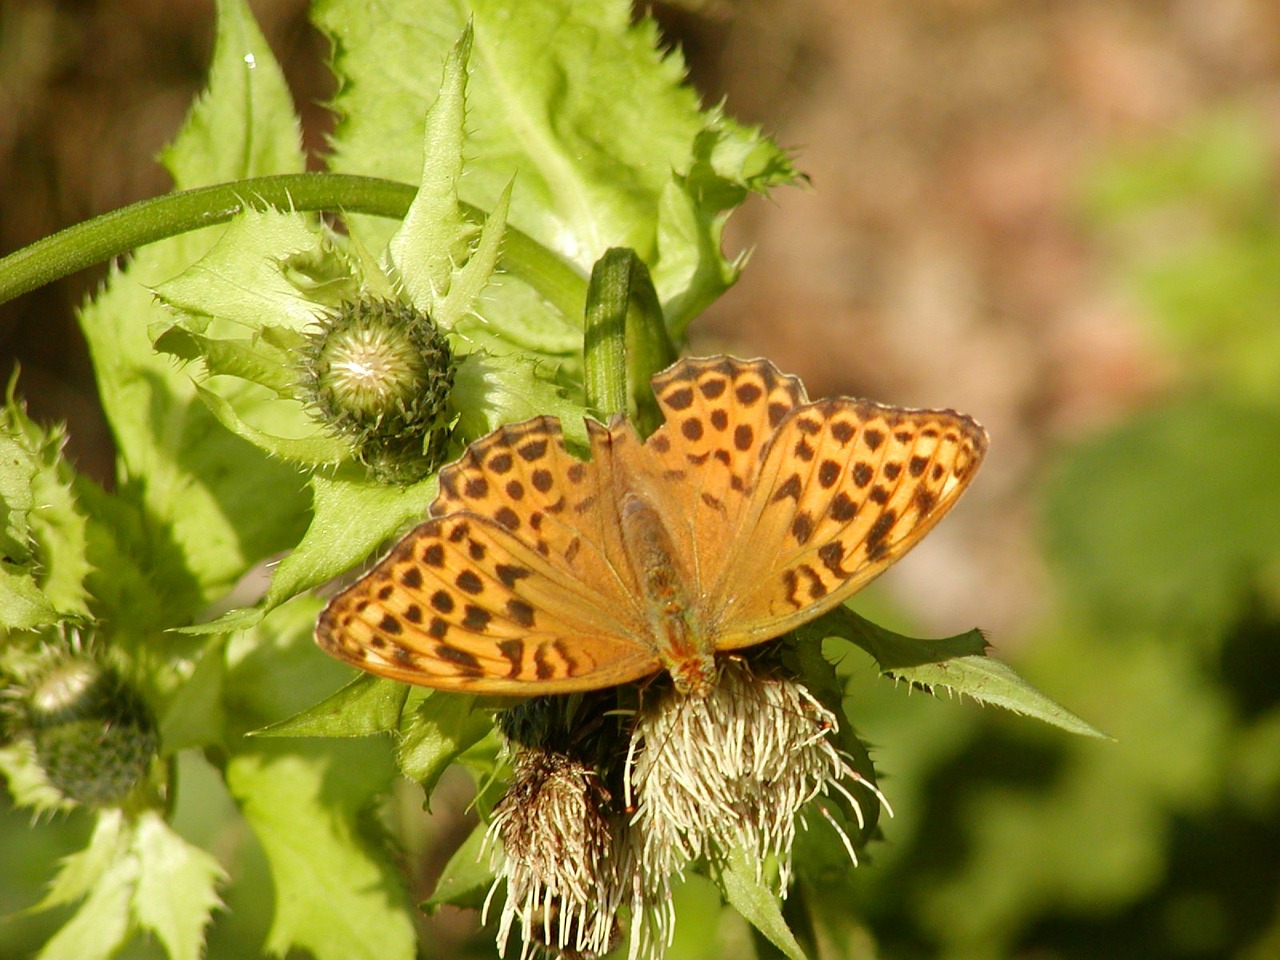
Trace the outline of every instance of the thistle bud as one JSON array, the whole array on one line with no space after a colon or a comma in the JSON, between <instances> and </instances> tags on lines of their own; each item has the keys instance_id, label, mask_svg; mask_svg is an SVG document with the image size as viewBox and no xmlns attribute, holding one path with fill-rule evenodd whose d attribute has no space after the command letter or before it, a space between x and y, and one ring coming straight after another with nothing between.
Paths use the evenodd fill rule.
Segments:
<instances>
[{"instance_id":1,"label":"thistle bud","mask_svg":"<svg viewBox=\"0 0 1280 960\"><path fill-rule=\"evenodd\" d=\"M406 303L368 297L345 303L319 320L319 327L309 333L301 371L301 391L315 418L354 441L360 458L381 480L407 484L423 478L440 464L448 437L447 403L454 379L454 365L448 342L428 316Z\"/></svg>"},{"instance_id":2,"label":"thistle bud","mask_svg":"<svg viewBox=\"0 0 1280 960\"><path fill-rule=\"evenodd\" d=\"M38 762L48 782L68 800L91 806L108 806L120 804L148 775L159 747L156 720L143 699L113 668L99 663L87 655L76 654L56 661L29 685L24 700L26 725Z\"/></svg>"}]
</instances>

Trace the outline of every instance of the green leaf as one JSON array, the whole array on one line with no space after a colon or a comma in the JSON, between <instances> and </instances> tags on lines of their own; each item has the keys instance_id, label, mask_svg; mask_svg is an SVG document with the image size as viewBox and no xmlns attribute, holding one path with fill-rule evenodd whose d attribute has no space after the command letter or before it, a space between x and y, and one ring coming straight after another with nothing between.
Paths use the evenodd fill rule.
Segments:
<instances>
[{"instance_id":1,"label":"green leaf","mask_svg":"<svg viewBox=\"0 0 1280 960\"><path fill-rule=\"evenodd\" d=\"M586 434L584 420L587 411L581 404L565 398L561 389L552 378L554 372L547 363L540 364L519 356L495 356L473 353L464 358L457 368L451 403L459 412L457 431L462 437L473 439L483 436L505 423L521 421L544 413L560 418L567 441L585 448Z\"/></svg>"},{"instance_id":2,"label":"green leaf","mask_svg":"<svg viewBox=\"0 0 1280 960\"><path fill-rule=\"evenodd\" d=\"M348 172L366 171L410 182L417 178L423 127L404 119L423 116L438 94L434 70L401 70L397 63L441 63L470 18L475 27L467 94L466 176L458 183L463 200L490 211L514 176L509 221L576 265L583 274L610 246L630 246L652 268L663 302L704 303L715 297L733 271L718 249L723 204L792 177L781 151L755 133L737 126L715 111L700 112L694 91L683 84L685 69L678 54L661 55L658 31L650 19L630 24L631 6L623 0L567 0L513 5L499 0L441 3L434 0L410 0L397 6L397 17L368 17L353 0L324 0L315 7L316 22L334 39L334 71L353 82L342 83L334 103L342 118L334 137L333 169ZM676 218L663 211L673 183L686 206ZM386 236L384 225L359 223L361 229ZM505 296L504 287L488 290L486 298Z\"/></svg>"},{"instance_id":3,"label":"green leaf","mask_svg":"<svg viewBox=\"0 0 1280 960\"><path fill-rule=\"evenodd\" d=\"M662 191L658 217L658 255L653 266L654 280L663 296L663 310L673 336L682 336L687 324L737 280L745 255L726 260L721 251L724 225L733 208L742 203L750 191L765 192L773 185L794 182L798 177L787 156L755 130L744 130L722 116L718 108L694 142L692 162L686 175L675 175Z\"/></svg>"},{"instance_id":4,"label":"green leaf","mask_svg":"<svg viewBox=\"0 0 1280 960\"><path fill-rule=\"evenodd\" d=\"M205 591L187 565L186 556L178 545L162 537L149 520L134 491L108 493L86 478L77 476L75 486L76 498L89 519L87 553L92 569L86 581L97 610L109 611L112 623L128 626L117 635L128 646L136 643L149 631L188 621L205 601ZM165 676L166 681L180 678Z\"/></svg>"},{"instance_id":5,"label":"green leaf","mask_svg":"<svg viewBox=\"0 0 1280 960\"><path fill-rule=\"evenodd\" d=\"M1037 690L1019 676L1006 663L984 656L959 657L942 664L888 671L889 675L929 689L944 686L982 702L1038 719L1072 733L1102 739L1112 739Z\"/></svg>"},{"instance_id":6,"label":"green leaf","mask_svg":"<svg viewBox=\"0 0 1280 960\"><path fill-rule=\"evenodd\" d=\"M507 268L505 259L511 249L509 233L502 245L502 265L508 272L500 270L490 277L484 291L483 304L476 308L477 312L459 318L455 331L480 350L496 354L531 353L556 356L569 365L575 363L583 341L582 306L585 302L586 281L574 272L569 272L581 294L573 305L577 310L549 309L547 299ZM481 256L478 249L471 259ZM494 221L491 216L485 226Z\"/></svg>"},{"instance_id":7,"label":"green leaf","mask_svg":"<svg viewBox=\"0 0 1280 960\"><path fill-rule=\"evenodd\" d=\"M162 152L161 160L174 175L176 190L209 184L261 175L304 172L306 163L301 147L301 131L287 83L245 0L218 0L215 46L206 90L198 99L176 140Z\"/></svg>"},{"instance_id":8,"label":"green leaf","mask_svg":"<svg viewBox=\"0 0 1280 960\"><path fill-rule=\"evenodd\" d=\"M39 467L30 480L34 507L29 516L31 531L38 548L41 565L38 578L42 593L62 615L88 616L89 610L85 582L91 568L87 555L87 521L72 490L74 474L70 465L62 456L63 432L56 428L45 432L28 419L28 437L39 436L39 445L36 452Z\"/></svg>"},{"instance_id":9,"label":"green leaf","mask_svg":"<svg viewBox=\"0 0 1280 960\"><path fill-rule=\"evenodd\" d=\"M331 478L317 475L312 478L314 518L297 548L278 567L265 601L268 608L345 572L365 560L380 546L413 521L425 518L428 506L436 493L436 480L434 476L408 487L398 487L376 484L364 478L350 479L340 475Z\"/></svg>"},{"instance_id":10,"label":"green leaf","mask_svg":"<svg viewBox=\"0 0 1280 960\"><path fill-rule=\"evenodd\" d=\"M345 572L366 560L375 550L414 520L425 518L428 506L435 494L435 476L408 487L389 486L370 481L355 469L330 477L314 474L309 482L313 492L313 519L295 549L277 566L266 595L256 608L233 610L208 623L186 628L185 632L200 634L247 629L260 621L265 614L286 601Z\"/></svg>"},{"instance_id":11,"label":"green leaf","mask_svg":"<svg viewBox=\"0 0 1280 960\"><path fill-rule=\"evenodd\" d=\"M15 806L28 807L38 814L73 809L75 805L50 784L36 756L33 743L29 738L21 737L0 745L0 772L3 776L8 793Z\"/></svg>"},{"instance_id":12,"label":"green leaf","mask_svg":"<svg viewBox=\"0 0 1280 960\"><path fill-rule=\"evenodd\" d=\"M395 771L389 743L380 738L320 740L239 737L238 733L278 721L322 699L349 670L318 650L310 638L319 601L311 597L300 597L272 612L257 628L232 637L228 644L224 701L235 705L225 749L230 755L223 772L229 790L262 843L275 889L275 914L264 949L282 956L294 948L310 951L319 960L397 959L414 957L415 937L399 873L386 854L385 840L371 819L372 806L390 789Z\"/></svg>"},{"instance_id":13,"label":"green leaf","mask_svg":"<svg viewBox=\"0 0 1280 960\"><path fill-rule=\"evenodd\" d=\"M32 910L41 910L76 902L91 892L116 863L124 859L129 843L129 837L123 813L120 809L106 809L99 812L90 840L84 849L66 858L58 874L46 895Z\"/></svg>"},{"instance_id":14,"label":"green leaf","mask_svg":"<svg viewBox=\"0 0 1280 960\"><path fill-rule=\"evenodd\" d=\"M132 858L124 857L114 861L96 881L75 913L45 944L35 960L105 960L115 955L128 939L131 933L130 902L136 885L138 865Z\"/></svg>"},{"instance_id":15,"label":"green leaf","mask_svg":"<svg viewBox=\"0 0 1280 960\"><path fill-rule=\"evenodd\" d=\"M399 730L405 703L410 689L407 685L361 673L355 679L319 703L287 719L253 732L257 736L282 737L365 737Z\"/></svg>"},{"instance_id":16,"label":"green leaf","mask_svg":"<svg viewBox=\"0 0 1280 960\"><path fill-rule=\"evenodd\" d=\"M87 523L72 491L73 471L60 454L65 437L61 428L45 429L32 421L11 391L0 414L0 624L9 629L28 629L73 616L88 616L85 580L91 568L87 559Z\"/></svg>"},{"instance_id":17,"label":"green leaf","mask_svg":"<svg viewBox=\"0 0 1280 960\"><path fill-rule=\"evenodd\" d=\"M401 771L407 778L420 782L428 799L439 777L456 757L481 740L493 730L492 716L488 711L477 708L475 696L432 691L402 720L400 741L397 747L397 760Z\"/></svg>"},{"instance_id":18,"label":"green leaf","mask_svg":"<svg viewBox=\"0 0 1280 960\"><path fill-rule=\"evenodd\" d=\"M475 827L469 836L451 857L443 869L434 891L424 905L431 913L444 904L475 909L481 908L494 879L494 873L485 854L487 824L481 823Z\"/></svg>"},{"instance_id":19,"label":"green leaf","mask_svg":"<svg viewBox=\"0 0 1280 960\"><path fill-rule=\"evenodd\" d=\"M133 826L132 850L138 861L139 868L137 886L132 901L132 911L140 929L153 932L172 960L199 960L204 951L204 932L212 913L222 903L214 889L225 877L224 870L210 854L188 843L174 832L156 811L144 811Z\"/></svg>"},{"instance_id":20,"label":"green leaf","mask_svg":"<svg viewBox=\"0 0 1280 960\"><path fill-rule=\"evenodd\" d=\"M416 938L405 893L396 869L375 839L362 834L356 814L388 785L391 772L385 749L377 750L377 740L326 741L319 743L254 740L250 748L233 756L226 768L226 782L265 850L276 890L274 917L264 950L282 956L294 949L308 950L319 960L412 960L416 955Z\"/></svg>"},{"instance_id":21,"label":"green leaf","mask_svg":"<svg viewBox=\"0 0 1280 960\"><path fill-rule=\"evenodd\" d=\"M467 254L466 263L455 273L446 296L438 303L435 316L440 325L446 329L457 326L458 322L469 313L479 314L482 308L477 307L482 293L487 291L496 269L503 240L511 193L511 183L499 196L493 209L485 221L474 249Z\"/></svg>"},{"instance_id":22,"label":"green leaf","mask_svg":"<svg viewBox=\"0 0 1280 960\"><path fill-rule=\"evenodd\" d=\"M299 214L249 209L231 222L206 254L181 273L159 285L155 292L165 304L179 312L177 323L191 332L226 336L260 329L268 317L274 325L301 332L315 322L319 306L302 297L292 278L298 263L338 272L346 264L312 218ZM341 276L326 276L327 284L341 284Z\"/></svg>"},{"instance_id":23,"label":"green leaf","mask_svg":"<svg viewBox=\"0 0 1280 960\"><path fill-rule=\"evenodd\" d=\"M172 960L198 960L204 949L204 930L213 911L220 903L214 888L226 875L213 857L177 836L156 811L144 810L132 818L116 807L99 811L97 825L86 849L68 858L46 897L32 910L43 910L85 898L70 921L44 946L40 959L111 957L136 929L154 932Z\"/></svg>"},{"instance_id":24,"label":"green leaf","mask_svg":"<svg viewBox=\"0 0 1280 960\"><path fill-rule=\"evenodd\" d=\"M4 433L0 434L0 532L4 556L14 565L31 563L32 549L29 515L34 505L31 484L38 467L36 459L21 440L14 424L4 422Z\"/></svg>"},{"instance_id":25,"label":"green leaf","mask_svg":"<svg viewBox=\"0 0 1280 960\"><path fill-rule=\"evenodd\" d=\"M719 872L719 882L728 903L759 931L790 960L807 960L805 953L786 924L778 897L767 882L757 876L757 864L749 862L745 851L734 849Z\"/></svg>"},{"instance_id":26,"label":"green leaf","mask_svg":"<svg viewBox=\"0 0 1280 960\"><path fill-rule=\"evenodd\" d=\"M225 675L225 637L215 637L210 639L189 678L170 700L168 710L160 720L160 739L163 755L172 756L185 749L210 746L222 742L225 736L226 720L226 708L223 698Z\"/></svg>"},{"instance_id":27,"label":"green leaf","mask_svg":"<svg viewBox=\"0 0 1280 960\"><path fill-rule=\"evenodd\" d=\"M986 640L978 629L974 629L955 636L941 639L921 639L906 637L883 628L860 616L846 607L839 607L800 629L799 634L819 639L831 636L837 636L854 642L872 656L885 672L895 672L942 664L952 659L973 656L984 657L987 647Z\"/></svg>"},{"instance_id":28,"label":"green leaf","mask_svg":"<svg viewBox=\"0 0 1280 960\"><path fill-rule=\"evenodd\" d=\"M223 699L228 706L228 746L239 745L241 735L281 721L321 701L351 677L352 669L323 653L314 643L313 630L321 600L305 594L273 610L252 628L231 636L226 645L226 670ZM377 748L385 754L390 752L386 743Z\"/></svg>"},{"instance_id":29,"label":"green leaf","mask_svg":"<svg viewBox=\"0 0 1280 960\"><path fill-rule=\"evenodd\" d=\"M297 284L321 280L325 286L344 286L342 274L353 269L326 236L303 216L251 210L231 224L209 253L175 278L159 286L157 294L179 313L176 323L157 336L156 348L184 360L201 359L210 375L229 375L239 379L209 382L197 388L200 398L224 427L268 453L285 460L312 465L335 463L352 456L351 444L325 431L297 400L299 354L304 332L326 308L305 298ZM243 379L269 388L271 396L245 383ZM354 287L354 277L344 277Z\"/></svg>"},{"instance_id":30,"label":"green leaf","mask_svg":"<svg viewBox=\"0 0 1280 960\"><path fill-rule=\"evenodd\" d=\"M885 675L931 690L942 687L985 703L1038 719L1073 733L1105 739L1110 738L1023 681L1008 665L985 656L986 643L979 630L939 640L924 640L902 636L872 623L842 606L802 629L821 636L837 636L858 644L875 658Z\"/></svg>"},{"instance_id":31,"label":"green leaf","mask_svg":"<svg viewBox=\"0 0 1280 960\"><path fill-rule=\"evenodd\" d=\"M153 578L150 590L173 594L173 605L196 610L227 589L254 562L284 548L295 539L305 503L297 476L225 431L196 397L190 379L166 356L155 354L148 334L153 325L172 322L167 308L156 302L152 289L183 271L207 251L221 228L187 235L140 249L124 270L113 270L105 291L81 312L81 322L94 364L101 398L119 450L122 474L130 481L119 492L137 503L145 531L139 540L151 553L143 568L166 573ZM209 85L164 159L179 189L273 173L301 172L305 165L289 90L243 0L225 0L218 5L218 24ZM259 509L265 501L277 509Z\"/></svg>"},{"instance_id":32,"label":"green leaf","mask_svg":"<svg viewBox=\"0 0 1280 960\"><path fill-rule=\"evenodd\" d=\"M1048 487L1046 514L1050 554L1064 578L1070 604L1108 633L1156 630L1172 638L1217 638L1221 625L1234 619L1247 592L1280 563L1280 460L1267 452L1280 449L1280 414L1273 406L1253 405L1204 396L1143 414L1074 450L1062 463Z\"/></svg>"},{"instance_id":33,"label":"green leaf","mask_svg":"<svg viewBox=\"0 0 1280 960\"><path fill-rule=\"evenodd\" d=\"M388 244L388 253L413 303L447 329L453 329L457 316L443 317L438 307L449 292L456 264L466 256L465 236L470 230L458 202L458 185L463 173L463 144L466 108L467 65L472 45L472 31L468 23L444 60L443 76L438 96L426 114L424 135L421 147L422 165L413 181L420 185L406 218Z\"/></svg>"},{"instance_id":34,"label":"green leaf","mask_svg":"<svg viewBox=\"0 0 1280 960\"><path fill-rule=\"evenodd\" d=\"M201 386L196 386L197 394L220 423L231 433L246 440L269 454L294 463L316 466L333 465L351 457L353 449L345 439L324 431L315 424L310 424L311 435L299 438L275 436L254 428L242 419L232 404L216 393Z\"/></svg>"},{"instance_id":35,"label":"green leaf","mask_svg":"<svg viewBox=\"0 0 1280 960\"><path fill-rule=\"evenodd\" d=\"M31 572L0 560L0 625L9 630L24 630L59 622L61 618L37 585Z\"/></svg>"},{"instance_id":36,"label":"green leaf","mask_svg":"<svg viewBox=\"0 0 1280 960\"><path fill-rule=\"evenodd\" d=\"M156 349L183 361L203 360L210 375L228 375L246 379L267 387L283 398L291 399L294 393L295 381L286 362L290 359L284 352L267 348L249 339L225 339L206 337L174 326L159 336L155 342Z\"/></svg>"}]
</instances>

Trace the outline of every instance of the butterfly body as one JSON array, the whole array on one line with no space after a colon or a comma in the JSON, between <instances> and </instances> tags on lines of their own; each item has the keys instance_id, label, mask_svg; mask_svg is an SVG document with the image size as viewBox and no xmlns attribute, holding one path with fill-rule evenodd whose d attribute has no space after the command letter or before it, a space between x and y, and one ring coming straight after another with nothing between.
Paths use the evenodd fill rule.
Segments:
<instances>
[{"instance_id":1,"label":"butterfly body","mask_svg":"<svg viewBox=\"0 0 1280 960\"><path fill-rule=\"evenodd\" d=\"M639 572L650 645L681 691L701 696L709 690L715 676L714 645L696 620L697 606L691 603L687 595L688 574L680 568L677 548L660 512L643 494L630 490L622 494L619 514L623 539L631 566Z\"/></svg>"},{"instance_id":2,"label":"butterfly body","mask_svg":"<svg viewBox=\"0 0 1280 960\"><path fill-rule=\"evenodd\" d=\"M330 603L317 625L317 642L333 655L382 676L443 689L524 696L592 689L630 682L665 669L683 692L702 695L716 682L715 654L770 640L834 607L891 565L936 523L965 489L986 448L986 435L973 420L948 410L907 410L843 397L808 403L798 379L780 374L767 360L684 359L654 378L654 390L667 421L643 443L621 416L604 425L588 420L589 457L580 461L567 450L558 420L547 416L505 426L472 444L460 459L443 470L430 518L405 537L372 571Z\"/></svg>"}]
</instances>

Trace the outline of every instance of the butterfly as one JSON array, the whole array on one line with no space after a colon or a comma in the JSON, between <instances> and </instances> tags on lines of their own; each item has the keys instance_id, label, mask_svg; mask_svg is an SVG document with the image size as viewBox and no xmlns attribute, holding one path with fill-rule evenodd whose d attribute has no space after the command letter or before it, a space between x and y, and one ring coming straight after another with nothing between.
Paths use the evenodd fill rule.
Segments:
<instances>
[{"instance_id":1,"label":"butterfly","mask_svg":"<svg viewBox=\"0 0 1280 960\"><path fill-rule=\"evenodd\" d=\"M976 472L988 445L985 431L972 419L953 411L898 408L846 397L808 401L800 381L763 359L683 358L651 380L665 422L643 442L625 417L614 416L607 426L588 419L589 458L580 461L567 447L559 420L546 415L500 428L473 443L457 461L443 468L428 518L403 538L374 568L330 602L317 621L316 642L333 656L382 677L446 690L524 696L591 690L631 682L666 670L681 692L704 696L716 680L716 653L744 648L778 637L844 602L906 553L953 506Z\"/></svg>"}]
</instances>

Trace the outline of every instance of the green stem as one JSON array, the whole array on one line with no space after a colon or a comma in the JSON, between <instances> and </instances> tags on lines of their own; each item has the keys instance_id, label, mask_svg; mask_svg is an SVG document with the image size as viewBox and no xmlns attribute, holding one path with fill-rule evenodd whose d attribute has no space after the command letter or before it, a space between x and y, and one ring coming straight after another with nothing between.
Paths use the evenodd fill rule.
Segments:
<instances>
[{"instance_id":1,"label":"green stem","mask_svg":"<svg viewBox=\"0 0 1280 960\"><path fill-rule=\"evenodd\" d=\"M587 408L606 419L614 413L627 413L626 365L627 361L626 330L629 301L629 281L630 267L625 259L614 255L617 251L609 250L593 267L589 283L584 322L584 389ZM620 251L634 257L632 250Z\"/></svg>"},{"instance_id":2,"label":"green stem","mask_svg":"<svg viewBox=\"0 0 1280 960\"><path fill-rule=\"evenodd\" d=\"M610 248L594 265L588 290L584 335L584 384L588 408L606 414L634 409L641 433L647 435L660 425L663 419L649 384L651 376L675 360L675 351L668 334L660 304L648 268L630 248Z\"/></svg>"},{"instance_id":3,"label":"green stem","mask_svg":"<svg viewBox=\"0 0 1280 960\"><path fill-rule=\"evenodd\" d=\"M152 242L227 221L247 209L311 212L337 211L403 219L417 191L415 186L377 178L328 173L312 173L257 178L203 187L141 201L65 229L0 259L0 304L57 279ZM571 265L524 233L507 226L501 265L528 283L568 317L582 316L586 298L586 282ZM482 221L485 212L466 204L461 205L467 218Z\"/></svg>"}]
</instances>

